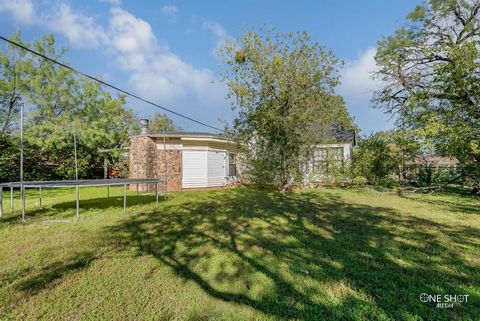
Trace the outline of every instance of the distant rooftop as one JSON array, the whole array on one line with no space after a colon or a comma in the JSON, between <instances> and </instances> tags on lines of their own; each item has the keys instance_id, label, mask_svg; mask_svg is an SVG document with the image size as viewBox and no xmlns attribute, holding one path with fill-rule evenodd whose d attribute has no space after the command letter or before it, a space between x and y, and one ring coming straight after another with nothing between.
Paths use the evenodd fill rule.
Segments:
<instances>
[{"instance_id":1,"label":"distant rooftop","mask_svg":"<svg viewBox=\"0 0 480 321\"><path fill-rule=\"evenodd\" d=\"M460 163L458 159L454 157L433 156L430 156L426 157L418 157L412 161L406 163L409 164L418 164L429 165L427 164L434 165L457 165Z\"/></svg>"}]
</instances>

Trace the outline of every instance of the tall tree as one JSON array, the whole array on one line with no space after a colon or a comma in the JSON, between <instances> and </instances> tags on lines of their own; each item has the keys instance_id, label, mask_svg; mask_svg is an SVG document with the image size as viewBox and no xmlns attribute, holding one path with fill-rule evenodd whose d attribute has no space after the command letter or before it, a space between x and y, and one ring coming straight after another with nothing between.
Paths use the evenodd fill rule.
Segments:
<instances>
[{"instance_id":1,"label":"tall tree","mask_svg":"<svg viewBox=\"0 0 480 321\"><path fill-rule=\"evenodd\" d=\"M405 126L419 129L424 138L431 141L438 153L455 156L461 161L471 166L470 173L474 181L474 192L480 194L480 49L478 45L480 41L480 2L469 0L430 0L426 5L418 6L408 17L408 23L386 39L379 41L376 60L380 68L376 76L384 81L385 86L376 92L374 101L389 112L398 114L400 122Z\"/></svg>"},{"instance_id":2,"label":"tall tree","mask_svg":"<svg viewBox=\"0 0 480 321\"><path fill-rule=\"evenodd\" d=\"M312 134L313 123L325 126L333 122L335 117L341 114L348 115L338 97L334 96L334 88L339 82L337 71L340 63L331 50L326 49L318 43L313 42L306 32L282 34L269 29L260 33L252 31L225 45L219 52L225 62L223 78L229 89L228 97L234 101L233 106L236 116L230 130L243 144L249 173L252 180L259 183L278 185L286 189L290 183L301 180L303 176L305 164L314 138Z\"/></svg>"},{"instance_id":3,"label":"tall tree","mask_svg":"<svg viewBox=\"0 0 480 321\"><path fill-rule=\"evenodd\" d=\"M20 105L24 104L23 93L27 91L28 86L27 82L33 72L32 65L32 60L25 51L15 50L12 45L8 45L9 50L5 52L0 50L0 135L11 133L14 129L16 121L18 117ZM20 34L18 33L12 36L12 40L21 43Z\"/></svg>"},{"instance_id":4,"label":"tall tree","mask_svg":"<svg viewBox=\"0 0 480 321\"><path fill-rule=\"evenodd\" d=\"M13 47L7 47L6 52L1 54L8 61L1 64L11 69L19 65L14 58L20 54L23 70L29 71L23 73L21 79L22 86L17 91L20 103L25 103L29 105L25 126L25 132L26 146L35 149L38 163L49 164L49 173L40 173L35 177L30 174L30 178L74 178L73 134L76 134L79 159L80 177L92 177L92 170L103 163L103 159L99 154L99 149L110 149L127 147L129 141L128 137L137 130L137 121L132 111L125 107L126 102L124 96L112 97L110 92L105 90L98 84L78 76L68 69L58 66L51 62ZM30 43L23 43L23 45L52 58L61 59L64 53L63 49L58 50L55 46L55 39L51 35ZM1 97L6 96L10 91L10 86L0 87ZM9 77L1 76L0 81L7 81ZM22 42L16 35L13 40L17 42ZM27 174L34 169L25 167ZM8 70L2 70L3 74L9 75Z\"/></svg>"},{"instance_id":5,"label":"tall tree","mask_svg":"<svg viewBox=\"0 0 480 321\"><path fill-rule=\"evenodd\" d=\"M148 128L149 132L154 133L160 133L163 131L171 131L182 130L181 127L175 125L175 124L171 118L170 118L165 114L160 113L156 113L154 117L149 123Z\"/></svg>"}]
</instances>

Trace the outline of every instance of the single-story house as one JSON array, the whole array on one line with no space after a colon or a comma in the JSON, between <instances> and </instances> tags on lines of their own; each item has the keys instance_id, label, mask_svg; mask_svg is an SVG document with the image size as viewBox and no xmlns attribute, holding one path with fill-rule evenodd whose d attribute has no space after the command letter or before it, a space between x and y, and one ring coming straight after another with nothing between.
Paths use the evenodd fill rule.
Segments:
<instances>
[{"instance_id":1,"label":"single-story house","mask_svg":"<svg viewBox=\"0 0 480 321\"><path fill-rule=\"evenodd\" d=\"M240 157L238 157L238 145L226 136L218 134L195 132L181 132L147 133L148 121L142 120L142 133L131 138L129 169L131 178L166 178L168 191L180 191L186 189L199 188L222 187L238 181L241 175ZM329 144L318 143L314 147L312 160L307 164L306 183L309 179L315 181L319 178L308 174L312 172L318 173L330 166L332 157L339 165L350 161L352 157L352 151L355 144L355 134L353 130L344 130L342 126L335 126L328 132ZM139 191L152 191L155 186L139 186ZM136 190L136 186L131 186L132 190Z\"/></svg>"},{"instance_id":2,"label":"single-story house","mask_svg":"<svg viewBox=\"0 0 480 321\"><path fill-rule=\"evenodd\" d=\"M217 134L194 132L181 132L147 133L146 128L142 128L142 133L131 138L130 155L130 178L139 178L166 177L168 191L180 191L185 189L217 187L225 186L236 181L238 173L237 158L237 144L225 136ZM153 186L140 186L140 191L152 190ZM137 188L133 185L132 190Z\"/></svg>"}]
</instances>

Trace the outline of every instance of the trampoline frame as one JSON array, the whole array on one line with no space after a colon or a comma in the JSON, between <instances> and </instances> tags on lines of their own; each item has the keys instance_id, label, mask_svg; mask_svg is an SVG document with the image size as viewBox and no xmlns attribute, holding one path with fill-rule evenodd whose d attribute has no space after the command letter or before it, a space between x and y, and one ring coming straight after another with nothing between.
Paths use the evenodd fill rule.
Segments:
<instances>
[{"instance_id":1,"label":"trampoline frame","mask_svg":"<svg viewBox=\"0 0 480 321\"><path fill-rule=\"evenodd\" d=\"M86 180L81 180L45 181L30 181L16 182L0 183L0 218L3 218L3 188L10 188L10 209L13 214L14 210L14 199L13 192L14 188L20 188L22 215L22 221L26 223L25 202L25 188L38 188L39 192L39 205L42 206L42 188L62 188L75 187L76 191L76 215L75 220L79 220L80 197L79 192L80 187L84 187L107 186L107 198L110 195L109 186L124 186L124 200L123 205L124 209L124 213L126 213L127 199L126 200L127 190L127 185L136 184L137 186L137 196L138 194L138 184L155 184L155 193L156 203L158 206L159 196L159 185L164 184L164 196L166 196L167 191L166 187L168 182L164 179L142 178L140 179L108 179Z\"/></svg>"}]
</instances>

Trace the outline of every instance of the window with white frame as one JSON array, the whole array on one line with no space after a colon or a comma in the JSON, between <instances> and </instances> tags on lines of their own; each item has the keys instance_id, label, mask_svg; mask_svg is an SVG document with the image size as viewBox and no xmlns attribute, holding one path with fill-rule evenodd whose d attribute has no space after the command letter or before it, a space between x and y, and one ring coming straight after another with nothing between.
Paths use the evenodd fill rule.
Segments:
<instances>
[{"instance_id":1,"label":"window with white frame","mask_svg":"<svg viewBox=\"0 0 480 321\"><path fill-rule=\"evenodd\" d=\"M316 171L321 171L326 170L327 166L327 149L325 148L319 148L314 150L313 157L313 170Z\"/></svg>"},{"instance_id":2,"label":"window with white frame","mask_svg":"<svg viewBox=\"0 0 480 321\"><path fill-rule=\"evenodd\" d=\"M339 166L343 165L344 157L344 152L343 147L333 147L328 149L328 156L332 161L335 166Z\"/></svg>"},{"instance_id":3,"label":"window with white frame","mask_svg":"<svg viewBox=\"0 0 480 321\"><path fill-rule=\"evenodd\" d=\"M327 148L318 148L314 150L312 163L314 171L324 171L328 170L329 164L338 167L343 165L344 159L344 152L343 147L329 147Z\"/></svg>"}]
</instances>

